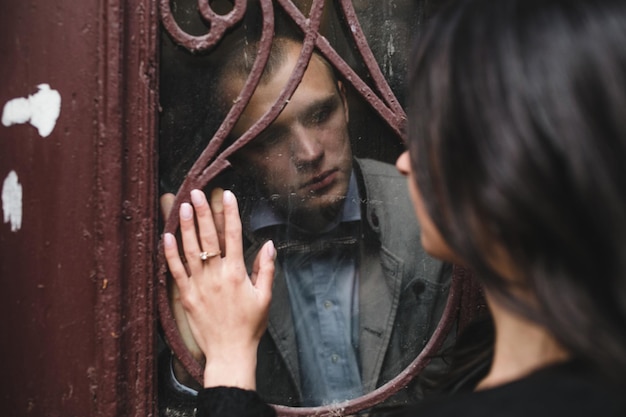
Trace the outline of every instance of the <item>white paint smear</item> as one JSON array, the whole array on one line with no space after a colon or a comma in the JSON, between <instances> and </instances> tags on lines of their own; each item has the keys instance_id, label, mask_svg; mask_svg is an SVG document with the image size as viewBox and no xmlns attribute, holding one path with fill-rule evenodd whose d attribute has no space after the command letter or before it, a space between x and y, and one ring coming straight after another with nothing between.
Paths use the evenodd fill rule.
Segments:
<instances>
[{"instance_id":1,"label":"white paint smear","mask_svg":"<svg viewBox=\"0 0 626 417\"><path fill-rule=\"evenodd\" d=\"M11 223L11 232L16 232L21 229L22 219L22 186L18 181L18 177L15 171L11 171L4 181L2 191L2 204L4 219L4 223Z\"/></svg>"},{"instance_id":2,"label":"white paint smear","mask_svg":"<svg viewBox=\"0 0 626 417\"><path fill-rule=\"evenodd\" d=\"M39 134L43 137L47 137L53 130L60 113L61 101L61 97L58 91L51 89L48 84L40 84L38 87L38 92L25 98L16 98L8 101L3 108L2 119L2 124L7 127L16 124L29 123L38 129Z\"/></svg>"}]
</instances>

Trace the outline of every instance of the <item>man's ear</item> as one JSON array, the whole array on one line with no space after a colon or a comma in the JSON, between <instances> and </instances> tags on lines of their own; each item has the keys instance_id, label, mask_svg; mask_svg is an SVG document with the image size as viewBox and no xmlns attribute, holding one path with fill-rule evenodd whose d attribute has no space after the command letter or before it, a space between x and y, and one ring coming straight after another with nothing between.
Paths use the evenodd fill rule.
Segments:
<instances>
[{"instance_id":1,"label":"man's ear","mask_svg":"<svg viewBox=\"0 0 626 417\"><path fill-rule=\"evenodd\" d=\"M342 81L338 79L337 83L337 87L343 104L346 122L349 122L349 108L347 100L346 91L345 87Z\"/></svg>"}]
</instances>

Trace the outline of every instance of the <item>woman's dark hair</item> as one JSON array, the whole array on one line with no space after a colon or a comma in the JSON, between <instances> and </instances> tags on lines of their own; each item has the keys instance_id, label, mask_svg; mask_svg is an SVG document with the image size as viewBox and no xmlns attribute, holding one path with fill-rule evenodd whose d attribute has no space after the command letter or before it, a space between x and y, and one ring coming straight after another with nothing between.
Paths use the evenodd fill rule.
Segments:
<instances>
[{"instance_id":1,"label":"woman's dark hair","mask_svg":"<svg viewBox=\"0 0 626 417\"><path fill-rule=\"evenodd\" d=\"M442 11L431 23L414 50L409 83L409 144L412 167L427 210L451 249L474 269L488 289L514 311L546 327L574 356L622 383L626 377L626 2L619 0L468 0ZM495 257L503 253L512 266L516 276L505 280L494 270ZM531 304L514 295L519 290L529 290L537 298Z\"/></svg>"}]
</instances>

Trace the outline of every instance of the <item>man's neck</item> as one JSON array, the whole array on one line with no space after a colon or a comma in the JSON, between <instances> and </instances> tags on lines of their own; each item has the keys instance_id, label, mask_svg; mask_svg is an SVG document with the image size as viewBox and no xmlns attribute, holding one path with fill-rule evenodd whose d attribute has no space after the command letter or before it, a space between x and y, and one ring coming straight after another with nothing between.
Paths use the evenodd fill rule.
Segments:
<instances>
[{"instance_id":1,"label":"man's neck","mask_svg":"<svg viewBox=\"0 0 626 417\"><path fill-rule=\"evenodd\" d=\"M323 212L307 212L293 213L289 215L289 224L295 227L304 233L316 235L325 233L335 228L341 222L341 207L339 207L333 211Z\"/></svg>"},{"instance_id":2,"label":"man's neck","mask_svg":"<svg viewBox=\"0 0 626 417\"><path fill-rule=\"evenodd\" d=\"M296 230L305 234L318 235L323 234L333 229L340 223L346 221L357 221L361 219L360 197L354 174L352 174L347 194L344 198L338 199L337 203L324 210L310 210L306 211L297 209L297 204L282 206L274 206L271 199L259 200L257 204L252 208L250 225L253 231L270 226L282 225L293 226Z\"/></svg>"}]
</instances>

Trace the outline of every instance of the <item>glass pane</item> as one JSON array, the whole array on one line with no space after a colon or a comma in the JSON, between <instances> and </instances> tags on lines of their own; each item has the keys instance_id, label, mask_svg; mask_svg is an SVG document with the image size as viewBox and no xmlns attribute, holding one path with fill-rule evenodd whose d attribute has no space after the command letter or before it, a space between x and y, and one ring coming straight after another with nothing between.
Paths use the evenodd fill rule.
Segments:
<instances>
[{"instance_id":1,"label":"glass pane","mask_svg":"<svg viewBox=\"0 0 626 417\"><path fill-rule=\"evenodd\" d=\"M326 2L318 29L322 36L311 55L304 47L305 37L294 16L275 5L276 20L272 45L265 55L261 42L263 17L259 4L249 1L246 17L209 52L194 55L162 34L161 83L160 185L163 193L175 193L188 182L203 187L207 194L216 187L232 189L239 199L244 230L246 261L250 267L258 249L269 238L279 249L269 326L259 348L257 390L270 403L300 407L334 404L366 395L399 375L421 352L437 325L447 299L452 269L427 256L421 249L418 228L404 179L398 174L392 163L403 150L403 88L410 37L420 28L432 2L411 0L382 2L359 0L352 5L360 22L348 20L338 2ZM227 129L219 149L231 165L215 177L202 176L204 166L191 168L212 140L219 141L220 126ZM188 10L198 10L196 1L179 0L172 3L172 10L182 28L193 34L205 33L211 27ZM419 378L387 399L385 406L422 398L423 387ZM353 36L361 22L366 50L359 48ZM247 100L245 85L257 75L260 81ZM224 15L233 9L230 2L211 2ZM308 16L312 1L295 2L302 15ZM269 57L264 71L253 72L254 62ZM243 112L230 124L224 122L239 104ZM163 404L176 395L165 388L159 398ZM434 375L443 365L434 360L428 368ZM299 59L308 59L306 66L299 66Z\"/></svg>"}]
</instances>

